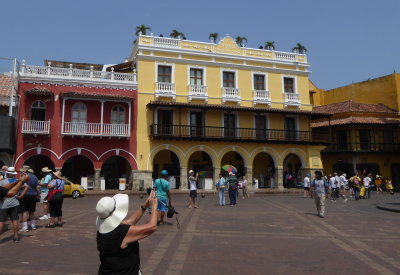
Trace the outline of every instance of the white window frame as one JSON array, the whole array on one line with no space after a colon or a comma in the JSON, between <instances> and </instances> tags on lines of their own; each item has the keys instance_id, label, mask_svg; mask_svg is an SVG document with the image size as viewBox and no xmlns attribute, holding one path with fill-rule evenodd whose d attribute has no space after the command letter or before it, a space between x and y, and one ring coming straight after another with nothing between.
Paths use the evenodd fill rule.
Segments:
<instances>
[{"instance_id":1,"label":"white window frame","mask_svg":"<svg viewBox=\"0 0 400 275\"><path fill-rule=\"evenodd\" d=\"M238 70L234 69L221 68L220 73L220 75L221 79L220 77L221 82L220 83L221 89L224 88L230 88L228 87L223 87L223 73L226 72L233 72L235 75L235 87L233 88L238 89L239 89L238 84Z\"/></svg>"},{"instance_id":2,"label":"white window frame","mask_svg":"<svg viewBox=\"0 0 400 275\"><path fill-rule=\"evenodd\" d=\"M175 64L173 63L156 62L155 65L155 82L158 83L158 67L161 66L170 66L171 68L171 84L175 84Z\"/></svg>"},{"instance_id":3,"label":"white window frame","mask_svg":"<svg viewBox=\"0 0 400 275\"><path fill-rule=\"evenodd\" d=\"M201 69L203 72L203 82L202 86L207 86L206 77L206 67L202 66L192 65L188 65L187 68L188 72L187 70L188 80L188 85L191 85L190 80L190 70L193 69Z\"/></svg>"},{"instance_id":4,"label":"white window frame","mask_svg":"<svg viewBox=\"0 0 400 275\"><path fill-rule=\"evenodd\" d=\"M281 82L282 87L282 91L283 95L285 92L284 79L286 78L290 78L294 79L294 94L298 94L297 80L297 76L289 75L282 75Z\"/></svg>"},{"instance_id":5,"label":"white window frame","mask_svg":"<svg viewBox=\"0 0 400 275\"><path fill-rule=\"evenodd\" d=\"M269 91L268 86L268 73L262 72L252 71L251 76L251 81L252 85L251 89L252 91L256 90L254 86L255 82L254 84L254 75L264 75L265 83L265 91Z\"/></svg>"},{"instance_id":6,"label":"white window frame","mask_svg":"<svg viewBox=\"0 0 400 275\"><path fill-rule=\"evenodd\" d=\"M126 121L126 109L123 105L119 104L116 104L112 106L111 111L111 118L110 122L112 122L109 124L113 124L112 121L112 116L114 107L120 106L118 107L121 107L123 110L124 116L124 120L122 124L126 124L127 124ZM121 125L121 124L117 124L117 125Z\"/></svg>"}]
</instances>

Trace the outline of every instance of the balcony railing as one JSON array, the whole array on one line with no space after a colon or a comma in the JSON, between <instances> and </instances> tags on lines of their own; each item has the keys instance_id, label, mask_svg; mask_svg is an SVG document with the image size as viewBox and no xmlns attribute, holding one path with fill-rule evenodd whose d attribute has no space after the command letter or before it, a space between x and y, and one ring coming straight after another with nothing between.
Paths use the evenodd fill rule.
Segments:
<instances>
[{"instance_id":1,"label":"balcony railing","mask_svg":"<svg viewBox=\"0 0 400 275\"><path fill-rule=\"evenodd\" d=\"M339 144L335 143L328 146L324 151L325 152L366 152L370 153L375 152L383 152L387 153L394 152L400 152L400 143L393 142L391 143L359 143L343 144Z\"/></svg>"},{"instance_id":2,"label":"balcony railing","mask_svg":"<svg viewBox=\"0 0 400 275\"><path fill-rule=\"evenodd\" d=\"M91 136L96 136L119 137L130 137L129 128L129 124L116 124L86 123L64 122L62 134L65 135Z\"/></svg>"},{"instance_id":3,"label":"balcony railing","mask_svg":"<svg viewBox=\"0 0 400 275\"><path fill-rule=\"evenodd\" d=\"M300 104L300 99L299 94L293 93L284 93L284 97L285 105L290 106L299 106Z\"/></svg>"},{"instance_id":4,"label":"balcony railing","mask_svg":"<svg viewBox=\"0 0 400 275\"><path fill-rule=\"evenodd\" d=\"M137 84L136 73L120 73L114 72L114 69L110 72L105 71L85 70L73 68L71 63L70 68L61 68L48 66L37 66L27 65L23 63L20 70L20 77L37 77L51 79L62 79L81 80L79 81L86 80L110 83L118 83L133 84Z\"/></svg>"},{"instance_id":5,"label":"balcony railing","mask_svg":"<svg viewBox=\"0 0 400 275\"><path fill-rule=\"evenodd\" d=\"M171 125L153 124L150 127L150 136L155 139L173 139L196 140L221 141L257 142L286 143L321 143L323 144L328 143L328 136L321 137L323 136L314 137L310 131L289 131L277 129L238 128L231 128L208 126Z\"/></svg>"},{"instance_id":6,"label":"balcony railing","mask_svg":"<svg viewBox=\"0 0 400 275\"><path fill-rule=\"evenodd\" d=\"M270 104L271 102L270 92L265 90L253 90L253 100L254 104L258 103L263 104Z\"/></svg>"},{"instance_id":7,"label":"balcony railing","mask_svg":"<svg viewBox=\"0 0 400 275\"><path fill-rule=\"evenodd\" d=\"M237 88L232 88L224 87L223 86L222 91L223 102L229 101L240 102L241 100L240 94L240 90Z\"/></svg>"},{"instance_id":8,"label":"balcony railing","mask_svg":"<svg viewBox=\"0 0 400 275\"><path fill-rule=\"evenodd\" d=\"M189 100L196 99L208 99L207 86L201 85L190 85L188 86L189 90Z\"/></svg>"},{"instance_id":9,"label":"balcony railing","mask_svg":"<svg viewBox=\"0 0 400 275\"><path fill-rule=\"evenodd\" d=\"M24 120L22 122L22 128L21 132L25 134L49 134L50 132L50 120L48 121L25 120Z\"/></svg>"},{"instance_id":10,"label":"balcony railing","mask_svg":"<svg viewBox=\"0 0 400 275\"><path fill-rule=\"evenodd\" d=\"M175 84L174 83L164 82L156 82L156 97L171 97L175 98L176 94L175 88Z\"/></svg>"}]
</instances>

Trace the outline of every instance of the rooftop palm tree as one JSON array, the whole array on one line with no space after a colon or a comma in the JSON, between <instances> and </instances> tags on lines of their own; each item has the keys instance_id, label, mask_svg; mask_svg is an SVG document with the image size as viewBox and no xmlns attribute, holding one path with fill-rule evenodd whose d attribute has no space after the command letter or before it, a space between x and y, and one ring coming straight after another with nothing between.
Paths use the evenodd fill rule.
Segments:
<instances>
[{"instance_id":1,"label":"rooftop palm tree","mask_svg":"<svg viewBox=\"0 0 400 275\"><path fill-rule=\"evenodd\" d=\"M142 35L146 35L146 32L151 30L151 28L146 26L142 24L142 25L136 27L136 32L134 33L138 36L141 31Z\"/></svg>"},{"instance_id":2,"label":"rooftop palm tree","mask_svg":"<svg viewBox=\"0 0 400 275\"><path fill-rule=\"evenodd\" d=\"M210 33L209 36L209 40L214 42L215 44L218 38L218 33Z\"/></svg>"},{"instance_id":3,"label":"rooftop palm tree","mask_svg":"<svg viewBox=\"0 0 400 275\"><path fill-rule=\"evenodd\" d=\"M244 45L244 42L247 42L247 38L245 37L237 36L235 39L236 43L241 47L245 46Z\"/></svg>"},{"instance_id":4,"label":"rooftop palm tree","mask_svg":"<svg viewBox=\"0 0 400 275\"><path fill-rule=\"evenodd\" d=\"M304 54L308 51L307 50L302 44L298 43L297 43L295 47L291 50L294 52L296 52L300 54Z\"/></svg>"},{"instance_id":5,"label":"rooftop palm tree","mask_svg":"<svg viewBox=\"0 0 400 275\"><path fill-rule=\"evenodd\" d=\"M186 39L185 35L181 32L177 31L179 30L173 29L171 33L170 32L170 37L173 38L177 38L181 37L182 39Z\"/></svg>"},{"instance_id":6,"label":"rooftop palm tree","mask_svg":"<svg viewBox=\"0 0 400 275\"><path fill-rule=\"evenodd\" d=\"M265 44L264 49L271 50L273 50L274 52L275 48L275 41L269 41L265 42Z\"/></svg>"}]
</instances>

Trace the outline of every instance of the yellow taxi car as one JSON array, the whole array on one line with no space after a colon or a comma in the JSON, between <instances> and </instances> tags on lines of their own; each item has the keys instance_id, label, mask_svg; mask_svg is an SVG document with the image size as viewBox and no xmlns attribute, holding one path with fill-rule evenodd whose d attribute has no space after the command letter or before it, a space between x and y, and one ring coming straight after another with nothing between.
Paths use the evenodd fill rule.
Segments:
<instances>
[{"instance_id":1,"label":"yellow taxi car","mask_svg":"<svg viewBox=\"0 0 400 275\"><path fill-rule=\"evenodd\" d=\"M84 195L86 190L80 185L72 182L65 178L63 179L65 180L64 187L64 192L63 194L68 196L72 196L73 199L75 199L79 197Z\"/></svg>"}]
</instances>

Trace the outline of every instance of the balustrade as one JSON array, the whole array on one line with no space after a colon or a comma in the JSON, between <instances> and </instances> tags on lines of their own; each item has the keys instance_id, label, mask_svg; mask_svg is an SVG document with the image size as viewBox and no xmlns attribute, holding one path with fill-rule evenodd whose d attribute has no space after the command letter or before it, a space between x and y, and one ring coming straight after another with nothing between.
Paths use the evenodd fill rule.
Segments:
<instances>
[{"instance_id":1,"label":"balustrade","mask_svg":"<svg viewBox=\"0 0 400 275\"><path fill-rule=\"evenodd\" d=\"M241 128L218 127L210 126L171 125L158 124L150 125L150 133L151 137L160 139L167 138L172 138L192 140L200 140L198 139L216 141L233 140L245 142L266 142L279 143L283 142L292 143L328 143L329 141L327 136L325 140L320 137L318 139L314 139L310 131L291 131L276 129Z\"/></svg>"},{"instance_id":2,"label":"balustrade","mask_svg":"<svg viewBox=\"0 0 400 275\"><path fill-rule=\"evenodd\" d=\"M261 90L254 90L253 93L253 100L257 102L265 103L269 103L271 102L270 93L269 91Z\"/></svg>"},{"instance_id":3,"label":"balustrade","mask_svg":"<svg viewBox=\"0 0 400 275\"><path fill-rule=\"evenodd\" d=\"M50 132L50 121L45 121L27 120L23 120L22 123L22 128L21 132L23 133L40 134L49 134Z\"/></svg>"},{"instance_id":4,"label":"balustrade","mask_svg":"<svg viewBox=\"0 0 400 275\"><path fill-rule=\"evenodd\" d=\"M207 96L207 86L199 85L189 85L189 95L200 96Z\"/></svg>"},{"instance_id":5,"label":"balustrade","mask_svg":"<svg viewBox=\"0 0 400 275\"><path fill-rule=\"evenodd\" d=\"M175 94L175 85L174 83L162 82L157 82L156 85L157 86L156 88L158 93L167 94Z\"/></svg>"},{"instance_id":6,"label":"balustrade","mask_svg":"<svg viewBox=\"0 0 400 275\"><path fill-rule=\"evenodd\" d=\"M166 38L154 37L154 45L158 46L174 48L178 48L180 45L179 46L179 41L178 39Z\"/></svg>"},{"instance_id":7,"label":"balustrade","mask_svg":"<svg viewBox=\"0 0 400 275\"><path fill-rule=\"evenodd\" d=\"M116 124L86 123L64 122L62 134L67 135L77 135L100 136L126 136L126 137L130 136L129 129L129 124Z\"/></svg>"},{"instance_id":8,"label":"balustrade","mask_svg":"<svg viewBox=\"0 0 400 275\"><path fill-rule=\"evenodd\" d=\"M297 105L301 103L300 102L299 94L293 93L284 93L285 101L286 104L293 104Z\"/></svg>"},{"instance_id":9,"label":"balustrade","mask_svg":"<svg viewBox=\"0 0 400 275\"><path fill-rule=\"evenodd\" d=\"M86 80L95 80L109 82L124 83L137 84L136 77L136 72L132 73L117 73L112 70L111 72L103 71L85 70L72 68L72 64L69 68L60 68L48 66L37 66L27 65L23 63L21 67L20 73L21 77L25 77L29 76L34 77L63 78L63 79L70 78L68 79Z\"/></svg>"}]
</instances>

